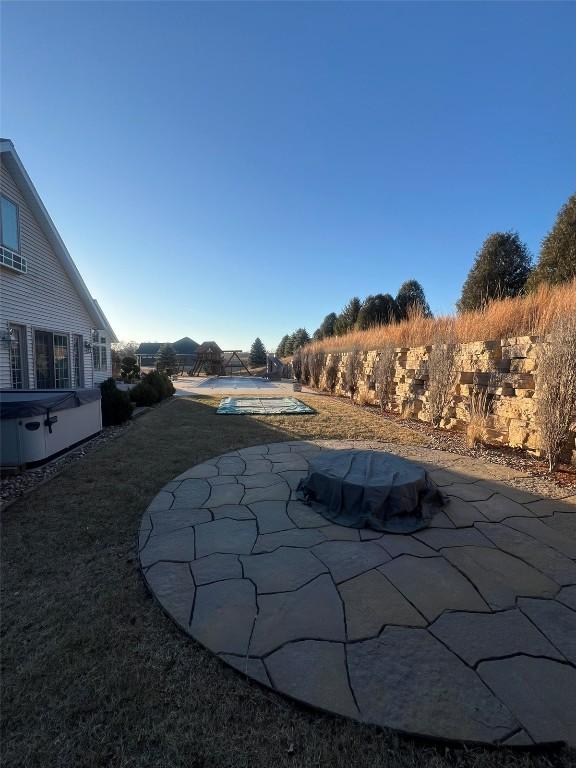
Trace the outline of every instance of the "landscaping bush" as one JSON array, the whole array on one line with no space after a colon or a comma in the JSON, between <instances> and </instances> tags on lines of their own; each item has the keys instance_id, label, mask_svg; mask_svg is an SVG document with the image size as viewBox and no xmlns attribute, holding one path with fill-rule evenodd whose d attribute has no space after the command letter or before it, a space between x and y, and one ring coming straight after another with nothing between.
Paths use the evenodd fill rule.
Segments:
<instances>
[{"instance_id":1,"label":"landscaping bush","mask_svg":"<svg viewBox=\"0 0 576 768\"><path fill-rule=\"evenodd\" d=\"M346 365L346 371L345 376L346 388L350 395L352 402L354 402L358 389L363 366L363 358L361 350L357 347L353 347L348 354Z\"/></svg>"},{"instance_id":2,"label":"landscaping bush","mask_svg":"<svg viewBox=\"0 0 576 768\"><path fill-rule=\"evenodd\" d=\"M160 398L156 389L149 383L143 380L130 390L130 397L137 407L148 407L154 405L160 401Z\"/></svg>"},{"instance_id":3,"label":"landscaping bush","mask_svg":"<svg viewBox=\"0 0 576 768\"><path fill-rule=\"evenodd\" d=\"M390 344L386 344L379 353L379 357L374 366L373 375L377 397L381 412L392 406L395 387L394 377L395 373L395 348Z\"/></svg>"},{"instance_id":4,"label":"landscaping bush","mask_svg":"<svg viewBox=\"0 0 576 768\"><path fill-rule=\"evenodd\" d=\"M556 469L561 457L562 451L566 445L572 425L576 422L576 312L557 320L548 340L541 351L538 369L538 397L537 420L540 432L541 446L547 455L550 471Z\"/></svg>"},{"instance_id":5,"label":"landscaping bush","mask_svg":"<svg viewBox=\"0 0 576 768\"><path fill-rule=\"evenodd\" d=\"M133 406L129 394L117 389L114 379L110 378L99 385L101 392L101 405L103 426L110 426L120 424L130 419L133 410Z\"/></svg>"},{"instance_id":6,"label":"landscaping bush","mask_svg":"<svg viewBox=\"0 0 576 768\"><path fill-rule=\"evenodd\" d=\"M154 370L143 376L141 381L130 391L130 396L137 406L142 407L147 407L155 404L164 399L171 397L175 391L174 387L169 377L165 374Z\"/></svg>"},{"instance_id":7,"label":"landscaping bush","mask_svg":"<svg viewBox=\"0 0 576 768\"><path fill-rule=\"evenodd\" d=\"M319 388L324 365L324 354L320 351L313 348L309 354L309 365L312 381L315 387Z\"/></svg>"},{"instance_id":8,"label":"landscaping bush","mask_svg":"<svg viewBox=\"0 0 576 768\"><path fill-rule=\"evenodd\" d=\"M130 383L140 378L140 367L137 363L137 358L133 355L125 355L121 361L120 374L123 381Z\"/></svg>"},{"instance_id":9,"label":"landscaping bush","mask_svg":"<svg viewBox=\"0 0 576 768\"><path fill-rule=\"evenodd\" d=\"M428 355L428 372L429 380L428 397L430 421L435 428L439 427L448 405L452 397L458 374L456 363L456 345L452 338L446 338L445 342L436 343Z\"/></svg>"},{"instance_id":10,"label":"landscaping bush","mask_svg":"<svg viewBox=\"0 0 576 768\"><path fill-rule=\"evenodd\" d=\"M175 389L168 375L165 374L158 371L153 370L143 377L143 381L147 382L158 394L158 400L161 400L170 397L174 394Z\"/></svg>"},{"instance_id":11,"label":"landscaping bush","mask_svg":"<svg viewBox=\"0 0 576 768\"><path fill-rule=\"evenodd\" d=\"M325 384L328 391L332 394L334 394L337 385L340 361L341 360L340 355L335 354L331 354L326 367L325 376Z\"/></svg>"},{"instance_id":12,"label":"landscaping bush","mask_svg":"<svg viewBox=\"0 0 576 768\"><path fill-rule=\"evenodd\" d=\"M302 373L302 352L300 348L294 352L292 363L292 366L295 379L299 382L301 381Z\"/></svg>"}]
</instances>

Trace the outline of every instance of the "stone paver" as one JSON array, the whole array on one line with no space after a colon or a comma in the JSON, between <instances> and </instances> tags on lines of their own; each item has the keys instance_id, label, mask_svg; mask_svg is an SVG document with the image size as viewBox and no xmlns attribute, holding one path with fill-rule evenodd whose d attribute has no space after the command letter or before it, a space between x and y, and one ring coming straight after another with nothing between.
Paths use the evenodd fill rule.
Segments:
<instances>
[{"instance_id":1,"label":"stone paver","mask_svg":"<svg viewBox=\"0 0 576 768\"><path fill-rule=\"evenodd\" d=\"M517 608L494 613L445 613L430 626L430 631L469 665L476 666L480 661L521 653L536 656L544 656L561 660L561 655L553 646Z\"/></svg>"},{"instance_id":2,"label":"stone paver","mask_svg":"<svg viewBox=\"0 0 576 768\"><path fill-rule=\"evenodd\" d=\"M512 658L499 661L485 662L479 665L478 671L480 676L522 724L533 740L542 743L564 741L576 745L576 669L553 660L520 656Z\"/></svg>"},{"instance_id":3,"label":"stone paver","mask_svg":"<svg viewBox=\"0 0 576 768\"><path fill-rule=\"evenodd\" d=\"M557 648L569 662L576 665L576 612L562 604L552 600L541 600L522 598L517 601L521 610Z\"/></svg>"},{"instance_id":4,"label":"stone paver","mask_svg":"<svg viewBox=\"0 0 576 768\"><path fill-rule=\"evenodd\" d=\"M423 558L404 555L379 568L381 571L414 606L431 622L443 612L449 610L488 611L489 607L467 579L442 557Z\"/></svg>"},{"instance_id":5,"label":"stone paver","mask_svg":"<svg viewBox=\"0 0 576 768\"><path fill-rule=\"evenodd\" d=\"M311 640L289 643L266 658L266 667L275 687L280 691L296 698L304 697L306 701L315 706L350 717L357 718L359 713L350 688L346 668L346 653L344 644Z\"/></svg>"},{"instance_id":6,"label":"stone paver","mask_svg":"<svg viewBox=\"0 0 576 768\"><path fill-rule=\"evenodd\" d=\"M218 552L219 553L249 554L257 537L256 522L252 520L240 521L226 518L196 526L196 554L198 558Z\"/></svg>"},{"instance_id":7,"label":"stone paver","mask_svg":"<svg viewBox=\"0 0 576 768\"><path fill-rule=\"evenodd\" d=\"M378 634L385 625L426 626L427 622L424 618L388 580L382 573L376 570L371 570L339 585L339 591L344 602L346 619L347 639L353 641L370 638Z\"/></svg>"},{"instance_id":8,"label":"stone paver","mask_svg":"<svg viewBox=\"0 0 576 768\"><path fill-rule=\"evenodd\" d=\"M418 734L458 740L496 741L505 738L519 725L509 711L478 678L474 671L467 667L424 629L388 628L377 638L348 646L348 659L351 683L361 710L369 721Z\"/></svg>"},{"instance_id":9,"label":"stone paver","mask_svg":"<svg viewBox=\"0 0 576 768\"><path fill-rule=\"evenodd\" d=\"M558 590L557 584L528 564L496 548L461 547L442 550L442 554L475 585L486 601L495 610L513 607L517 596L554 597Z\"/></svg>"},{"instance_id":10,"label":"stone paver","mask_svg":"<svg viewBox=\"0 0 576 768\"><path fill-rule=\"evenodd\" d=\"M138 536L140 561L147 585L168 615L186 632L228 664L254 680L304 703L359 720L429 737L522 747L556 740L576 744L576 500L545 499L523 490L519 473L504 467L416 446L400 446L362 441L285 442L250 447L208 460L182 473L158 492L143 515ZM425 466L450 500L428 528L409 536L338 527L300 500L296 489L312 455L326 449L388 450Z\"/></svg>"},{"instance_id":11,"label":"stone paver","mask_svg":"<svg viewBox=\"0 0 576 768\"><path fill-rule=\"evenodd\" d=\"M256 584L258 593L273 593L294 590L299 588L327 571L326 567L308 550L288 547L282 547L270 553L240 557L245 577L251 580Z\"/></svg>"},{"instance_id":12,"label":"stone paver","mask_svg":"<svg viewBox=\"0 0 576 768\"><path fill-rule=\"evenodd\" d=\"M262 656L290 641L305 639L315 639L339 641L346 640L343 608L339 595L331 578L327 575L323 575L295 591L262 596L258 598L259 613L250 646L250 655Z\"/></svg>"}]
</instances>

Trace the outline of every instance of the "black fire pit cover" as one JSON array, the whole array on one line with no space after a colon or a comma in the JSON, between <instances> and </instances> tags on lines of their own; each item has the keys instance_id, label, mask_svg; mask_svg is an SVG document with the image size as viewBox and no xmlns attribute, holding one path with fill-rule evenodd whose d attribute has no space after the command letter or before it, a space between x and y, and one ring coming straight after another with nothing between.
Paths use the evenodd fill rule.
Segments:
<instances>
[{"instance_id":1,"label":"black fire pit cover","mask_svg":"<svg viewBox=\"0 0 576 768\"><path fill-rule=\"evenodd\" d=\"M382 451L356 450L322 452L310 460L308 476L301 481L298 489L303 499L312 505L315 510L334 523L353 528L367 528L394 533L409 533L426 527L437 510L444 505L444 498L421 465Z\"/></svg>"}]
</instances>

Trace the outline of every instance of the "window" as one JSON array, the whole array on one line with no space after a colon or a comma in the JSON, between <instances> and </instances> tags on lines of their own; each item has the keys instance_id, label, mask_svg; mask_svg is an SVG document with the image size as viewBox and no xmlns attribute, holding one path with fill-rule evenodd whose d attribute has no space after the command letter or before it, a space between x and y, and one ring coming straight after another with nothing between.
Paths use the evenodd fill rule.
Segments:
<instances>
[{"instance_id":1,"label":"window","mask_svg":"<svg viewBox=\"0 0 576 768\"><path fill-rule=\"evenodd\" d=\"M26 367L26 330L23 326L11 325L10 330L10 362L11 384L12 388L17 389L22 389L27 384Z\"/></svg>"},{"instance_id":2,"label":"window","mask_svg":"<svg viewBox=\"0 0 576 768\"><path fill-rule=\"evenodd\" d=\"M96 330L92 334L92 340L93 358L94 370L99 371L107 371L108 364L107 361L107 356L106 337L101 334L101 332Z\"/></svg>"},{"instance_id":3,"label":"window","mask_svg":"<svg viewBox=\"0 0 576 768\"><path fill-rule=\"evenodd\" d=\"M20 248L19 239L18 212L18 206L6 197L0 195L0 234L1 244L12 251L19 252Z\"/></svg>"},{"instance_id":4,"label":"window","mask_svg":"<svg viewBox=\"0 0 576 768\"><path fill-rule=\"evenodd\" d=\"M70 386L69 338L64 334L36 330L34 337L35 342L34 349L36 380L36 386L40 389L65 388Z\"/></svg>"}]
</instances>

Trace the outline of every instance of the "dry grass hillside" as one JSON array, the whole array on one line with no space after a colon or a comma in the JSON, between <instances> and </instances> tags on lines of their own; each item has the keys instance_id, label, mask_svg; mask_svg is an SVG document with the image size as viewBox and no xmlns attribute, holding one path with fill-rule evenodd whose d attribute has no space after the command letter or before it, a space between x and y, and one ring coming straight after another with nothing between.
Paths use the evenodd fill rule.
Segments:
<instances>
[{"instance_id":1,"label":"dry grass hillside","mask_svg":"<svg viewBox=\"0 0 576 768\"><path fill-rule=\"evenodd\" d=\"M576 279L570 283L559 286L542 285L538 290L526 296L492 302L482 310L454 315L450 315L427 318L415 313L407 320L389 325L378 326L362 331L353 331L344 336L328 338L311 346L325 352L343 352L355 347L365 350L377 350L388 344L398 347L411 347L429 345L441 339L453 339L459 342L490 340L518 336L541 335L547 333L556 318L576 311Z\"/></svg>"}]
</instances>

